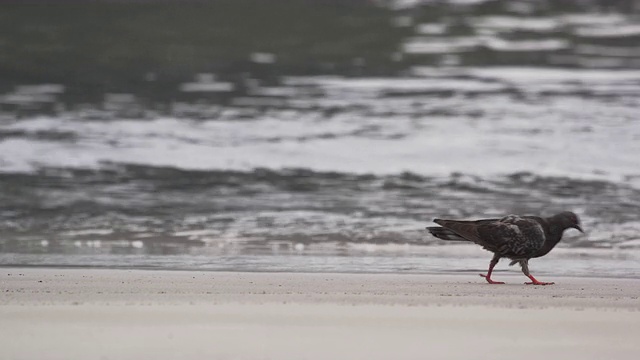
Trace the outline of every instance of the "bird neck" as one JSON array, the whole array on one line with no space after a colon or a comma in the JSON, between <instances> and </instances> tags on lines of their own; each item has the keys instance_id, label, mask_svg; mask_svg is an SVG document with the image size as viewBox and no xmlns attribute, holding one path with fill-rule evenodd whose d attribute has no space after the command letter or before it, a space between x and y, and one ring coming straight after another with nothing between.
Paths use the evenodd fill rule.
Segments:
<instances>
[{"instance_id":1,"label":"bird neck","mask_svg":"<svg viewBox=\"0 0 640 360\"><path fill-rule=\"evenodd\" d=\"M547 226L545 240L543 247L536 253L536 257L540 257L545 255L548 253L558 244L562 237L565 228L556 224L552 221L547 221Z\"/></svg>"}]
</instances>

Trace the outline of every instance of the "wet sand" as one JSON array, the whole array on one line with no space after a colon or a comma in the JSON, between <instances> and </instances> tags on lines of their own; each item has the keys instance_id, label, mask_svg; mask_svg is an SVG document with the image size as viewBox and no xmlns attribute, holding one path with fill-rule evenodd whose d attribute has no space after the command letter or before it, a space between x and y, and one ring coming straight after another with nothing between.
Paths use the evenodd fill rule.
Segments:
<instances>
[{"instance_id":1,"label":"wet sand","mask_svg":"<svg viewBox=\"0 0 640 360\"><path fill-rule=\"evenodd\" d=\"M635 359L640 349L640 279L551 278L557 285L542 287L526 286L522 275L495 274L509 284L490 286L475 274L437 275L401 275L264 273L236 273L168 271L21 268L1 268L0 275L0 359L395 359L512 359L537 359L544 357L570 359Z\"/></svg>"}]
</instances>

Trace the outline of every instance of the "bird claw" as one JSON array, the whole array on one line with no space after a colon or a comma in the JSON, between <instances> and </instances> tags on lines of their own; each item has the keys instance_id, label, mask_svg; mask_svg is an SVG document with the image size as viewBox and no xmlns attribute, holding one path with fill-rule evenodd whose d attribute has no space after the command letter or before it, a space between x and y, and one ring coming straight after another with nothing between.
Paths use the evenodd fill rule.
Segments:
<instances>
[{"instance_id":1,"label":"bird claw","mask_svg":"<svg viewBox=\"0 0 640 360\"><path fill-rule=\"evenodd\" d=\"M526 282L523 284L530 285L541 285L543 286L548 285L552 285L556 283L552 282L541 282L537 281L535 282Z\"/></svg>"},{"instance_id":2,"label":"bird claw","mask_svg":"<svg viewBox=\"0 0 640 360\"><path fill-rule=\"evenodd\" d=\"M482 277L485 278L488 283L491 284L506 284L503 282L496 281L490 280L492 279L486 276L488 275L482 274L478 274Z\"/></svg>"}]
</instances>

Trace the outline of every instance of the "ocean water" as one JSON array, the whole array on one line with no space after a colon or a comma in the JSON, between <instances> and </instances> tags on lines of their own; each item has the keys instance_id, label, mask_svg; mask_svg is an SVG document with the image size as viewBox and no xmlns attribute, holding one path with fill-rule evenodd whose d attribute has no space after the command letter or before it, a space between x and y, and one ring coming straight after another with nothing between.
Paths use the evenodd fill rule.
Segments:
<instances>
[{"instance_id":1,"label":"ocean water","mask_svg":"<svg viewBox=\"0 0 640 360\"><path fill-rule=\"evenodd\" d=\"M431 2L398 1L380 3L392 27L404 30L387 56L396 62L392 71L374 71L358 53L350 54L351 74L330 66L302 74L277 54L256 49L248 60L260 69L230 80L229 72L199 72L159 94L138 91L98 92L97 100L78 97L76 84L25 81L8 86L0 101L0 265L123 267L251 271L420 272L478 271L486 266L491 255L471 245L436 240L424 230L434 217L468 219L518 214L550 215L568 209L580 215L586 235L570 230L552 254L532 262L532 272L545 274L636 277L640 275L640 84L640 30L636 8L624 2L606 9L580 2L567 9L542 10L537 2L452 1L438 4L439 15L431 15Z\"/></svg>"}]
</instances>

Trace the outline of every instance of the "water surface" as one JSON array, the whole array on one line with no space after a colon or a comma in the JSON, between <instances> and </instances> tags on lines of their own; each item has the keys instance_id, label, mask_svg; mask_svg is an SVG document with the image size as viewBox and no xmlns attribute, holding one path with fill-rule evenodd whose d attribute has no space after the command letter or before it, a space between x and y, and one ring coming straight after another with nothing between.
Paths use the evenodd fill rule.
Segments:
<instances>
[{"instance_id":1,"label":"water surface","mask_svg":"<svg viewBox=\"0 0 640 360\"><path fill-rule=\"evenodd\" d=\"M266 31L247 30L230 20L245 10L226 1L184 6L166 30L150 30L171 8L144 3L129 8L108 1L86 7L74 7L64 22L45 13L69 6L34 8L6 4L0 25L15 37L0 37L5 56L1 58L0 105L0 265L92 266L261 271L443 272L483 269L490 254L462 245L446 244L423 231L434 217L465 218L498 217L509 213L550 215L567 209L580 214L587 235L569 231L557 250L534 265L544 273L636 277L640 268L640 125L637 113L640 103L640 33L635 6L621 1L606 8L577 2L477 1L364 3L302 2L294 22L276 3L263 14L272 22L260 22ZM84 16L101 6L108 10L100 19L102 29L76 35L78 29L87 29ZM120 29L110 28L117 17L132 35L110 43ZM207 23L218 6L227 6L228 20ZM298 32L285 31L274 24L279 19ZM92 35L100 51L83 41ZM217 37L224 28L236 37ZM44 58L51 60L49 68L39 66ZM205 14L184 22L194 12ZM143 49L135 45L146 38ZM316 23L306 24L316 14Z\"/></svg>"}]
</instances>

